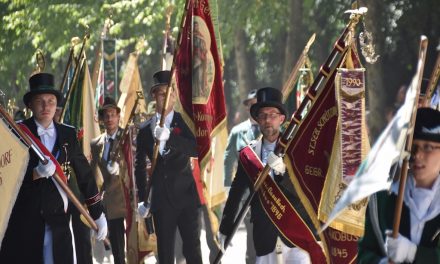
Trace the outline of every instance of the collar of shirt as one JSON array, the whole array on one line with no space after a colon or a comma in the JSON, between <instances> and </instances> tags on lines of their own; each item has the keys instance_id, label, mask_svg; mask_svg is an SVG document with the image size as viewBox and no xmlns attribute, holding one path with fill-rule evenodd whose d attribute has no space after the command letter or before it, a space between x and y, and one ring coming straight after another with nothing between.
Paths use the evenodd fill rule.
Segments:
<instances>
[{"instance_id":1,"label":"collar of shirt","mask_svg":"<svg viewBox=\"0 0 440 264\"><path fill-rule=\"evenodd\" d=\"M42 125L35 120L34 120L37 126L37 130L38 136L42 136L43 135L47 136L51 138L57 135L56 134L56 133L53 121L51 122L47 128L44 128L43 125Z\"/></svg>"},{"instance_id":2,"label":"collar of shirt","mask_svg":"<svg viewBox=\"0 0 440 264\"><path fill-rule=\"evenodd\" d=\"M41 141L46 148L51 152L52 152L53 148L54 147L57 135L54 125L53 120L51 123L47 128L45 128L35 120L34 120L37 126L37 132L40 137Z\"/></svg>"},{"instance_id":3,"label":"collar of shirt","mask_svg":"<svg viewBox=\"0 0 440 264\"><path fill-rule=\"evenodd\" d=\"M116 137L117 131L115 132L111 135L107 134L107 131L105 137L105 142L108 142L110 138L114 140Z\"/></svg>"},{"instance_id":4,"label":"collar of shirt","mask_svg":"<svg viewBox=\"0 0 440 264\"><path fill-rule=\"evenodd\" d=\"M171 125L174 115L174 110L171 111L171 112L166 115L164 125L169 128L171 127ZM161 115L160 113L156 113L156 118L158 124L160 121Z\"/></svg>"}]
</instances>

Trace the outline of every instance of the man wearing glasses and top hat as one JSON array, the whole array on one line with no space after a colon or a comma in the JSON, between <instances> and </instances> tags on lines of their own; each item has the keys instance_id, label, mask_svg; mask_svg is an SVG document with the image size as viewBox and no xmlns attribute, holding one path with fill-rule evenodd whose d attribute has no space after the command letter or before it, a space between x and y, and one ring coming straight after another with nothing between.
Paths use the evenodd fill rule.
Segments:
<instances>
[{"instance_id":1,"label":"man wearing glasses and top hat","mask_svg":"<svg viewBox=\"0 0 440 264\"><path fill-rule=\"evenodd\" d=\"M282 102L282 95L279 90L271 87L267 87L257 90L257 102L251 106L250 111L251 116L257 121L263 138L254 142L250 146L263 164L264 165L268 164L271 169L268 177L272 178L278 186L288 178L286 167L281 157L277 156L274 152L277 143L280 136L280 129L285 120L287 113ZM292 263L310 263L310 258L307 252L295 247L291 247L286 244L280 236L275 226L265 212L263 208L259 197L255 197L251 203L251 221L253 224L253 232L254 244L257 256L255 263L259 264ZM223 249L227 235L231 234L240 203L247 189L253 190L253 183L246 173L243 165L240 162L226 202L220 227L220 231L219 240Z\"/></svg>"},{"instance_id":2,"label":"man wearing glasses and top hat","mask_svg":"<svg viewBox=\"0 0 440 264\"><path fill-rule=\"evenodd\" d=\"M31 150L30 157L25 176L12 211L0 251L0 263L75 263L73 238L71 233L69 208L73 204L69 204L66 195L52 177L56 168L55 164L47 157L49 161L47 164L42 164ZM61 100L61 95L54 87L54 76L48 73L39 73L34 75L29 79L30 91L24 95L23 100L25 105L32 110L34 116L22 122L31 132L51 153L57 160L60 165L69 161L77 177L79 189L84 196L89 211L99 228L97 237L100 241L105 238L107 231L107 226L94 176L91 168L79 145L76 135L75 128L62 124L53 121L58 100Z\"/></svg>"},{"instance_id":3,"label":"man wearing glasses and top hat","mask_svg":"<svg viewBox=\"0 0 440 264\"><path fill-rule=\"evenodd\" d=\"M172 89L168 106L164 106L167 87L171 77L169 71L161 71L154 74L154 85L150 88L150 93L156 101L156 113L142 125L137 137L137 142L135 168L135 174L140 200L144 202L146 194L145 192L147 172L146 160L147 156L153 163L153 149L156 140L159 145L159 152L152 175L151 203L145 204L140 202L139 213L142 217L147 217L150 210L153 216L156 233L159 263L164 264L174 264L174 248L177 227L182 238L183 252L187 263L195 264L202 263L200 240L200 202L192 172L190 157L197 157L197 149L196 140L193 134L185 123L180 113L173 110L176 99L176 92ZM165 107L165 123L163 127L158 126L162 111Z\"/></svg>"}]
</instances>

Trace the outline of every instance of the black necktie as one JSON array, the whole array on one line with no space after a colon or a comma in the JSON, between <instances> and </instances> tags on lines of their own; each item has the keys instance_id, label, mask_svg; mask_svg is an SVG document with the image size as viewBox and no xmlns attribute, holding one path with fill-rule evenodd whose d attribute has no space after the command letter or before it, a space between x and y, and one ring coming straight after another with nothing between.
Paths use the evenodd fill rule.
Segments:
<instances>
[{"instance_id":1,"label":"black necktie","mask_svg":"<svg viewBox=\"0 0 440 264\"><path fill-rule=\"evenodd\" d=\"M110 142L107 155L106 160L109 161L111 156L110 155L111 152L113 147L114 140L113 138L109 138L109 144Z\"/></svg>"}]
</instances>

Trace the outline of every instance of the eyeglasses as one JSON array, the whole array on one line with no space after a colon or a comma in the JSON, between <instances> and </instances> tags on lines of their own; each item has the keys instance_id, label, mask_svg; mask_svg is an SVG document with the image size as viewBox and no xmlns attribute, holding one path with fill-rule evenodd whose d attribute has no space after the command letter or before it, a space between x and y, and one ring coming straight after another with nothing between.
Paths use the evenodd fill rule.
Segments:
<instances>
[{"instance_id":1,"label":"eyeglasses","mask_svg":"<svg viewBox=\"0 0 440 264\"><path fill-rule=\"evenodd\" d=\"M259 113L257 116L257 120L261 120L262 121L267 119L268 118L272 120L276 118L280 115L281 115L281 113L277 113L273 112L275 113Z\"/></svg>"},{"instance_id":2,"label":"eyeglasses","mask_svg":"<svg viewBox=\"0 0 440 264\"><path fill-rule=\"evenodd\" d=\"M440 146L436 146L429 144L424 144L420 146L413 144L411 148L411 153L414 154L420 151L424 153L430 153L434 151L436 149L440 149Z\"/></svg>"}]
</instances>

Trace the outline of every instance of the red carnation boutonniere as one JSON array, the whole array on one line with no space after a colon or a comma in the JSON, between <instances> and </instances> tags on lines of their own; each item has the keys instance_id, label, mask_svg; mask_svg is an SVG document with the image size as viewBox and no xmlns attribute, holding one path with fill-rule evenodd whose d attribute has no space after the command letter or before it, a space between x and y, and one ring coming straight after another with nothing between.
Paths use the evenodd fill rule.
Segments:
<instances>
[{"instance_id":1,"label":"red carnation boutonniere","mask_svg":"<svg viewBox=\"0 0 440 264\"><path fill-rule=\"evenodd\" d=\"M77 133L77 138L79 141L83 139L82 138L84 137L84 129L82 128L80 128Z\"/></svg>"},{"instance_id":2,"label":"red carnation boutonniere","mask_svg":"<svg viewBox=\"0 0 440 264\"><path fill-rule=\"evenodd\" d=\"M182 133L182 129L178 127L173 127L171 132L176 135L180 135Z\"/></svg>"}]
</instances>

